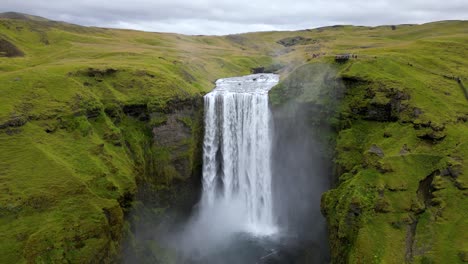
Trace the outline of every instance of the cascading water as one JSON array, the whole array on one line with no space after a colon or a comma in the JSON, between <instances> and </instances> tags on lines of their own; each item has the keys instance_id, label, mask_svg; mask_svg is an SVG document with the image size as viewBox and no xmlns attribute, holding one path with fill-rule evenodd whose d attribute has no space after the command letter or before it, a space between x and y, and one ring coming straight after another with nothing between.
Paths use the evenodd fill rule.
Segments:
<instances>
[{"instance_id":1,"label":"cascading water","mask_svg":"<svg viewBox=\"0 0 468 264\"><path fill-rule=\"evenodd\" d=\"M232 219L232 232L246 232L256 235L269 235L275 233L276 229L273 216L271 158L272 132L270 128L271 122L271 115L268 104L268 91L280 81L278 75L272 74L255 74L249 76L221 79L216 82L216 88L210 93L205 96L205 135L203 149L203 195L201 203L201 211L206 213L206 217L219 218L228 211L235 211L235 220Z\"/></svg>"},{"instance_id":2,"label":"cascading water","mask_svg":"<svg viewBox=\"0 0 468 264\"><path fill-rule=\"evenodd\" d=\"M268 101L268 91L279 82L279 76L274 74L256 74L245 76L217 80L215 89L204 97L205 117L205 135L203 145L203 190L201 200L196 207L192 216L178 235L169 243L181 253L181 263L205 264L272 263L296 263L297 259L305 263L327 263L326 251L319 238L325 229L319 210L321 187L320 181L313 177L325 174L317 168L323 166L318 163L323 152L310 138L313 133L301 111L277 108L274 117L270 111ZM315 211L311 211L311 205L315 205ZM305 228L308 226L319 226L316 228Z\"/></svg>"},{"instance_id":3,"label":"cascading water","mask_svg":"<svg viewBox=\"0 0 468 264\"><path fill-rule=\"evenodd\" d=\"M332 128L320 122L325 117L320 105L294 100L288 100L270 111L268 101L269 90L279 82L279 76L274 74L258 74L217 80L215 89L205 96L205 133L203 145L203 190L201 200L194 206L190 218L184 219L186 211L181 214L178 210L163 212L152 226L146 218L154 215L136 206L137 216L146 219L138 226L138 243L129 250L128 263L138 263L137 259L162 263L223 264L255 263L260 264L309 263L330 263L324 218L320 215L320 197L329 185L327 178L331 178L332 164L329 160L329 146L324 136ZM300 79L286 79L283 85L292 85L291 90L299 83L311 94L321 95L315 82L302 83L302 74ZM174 195L175 205L180 200L176 197L195 191L184 188L185 182L180 186L175 185L170 188L181 192ZM153 197L151 203L158 201L160 197ZM181 146L175 146L178 153ZM335 96L332 89L330 95ZM177 110L174 115L180 115Z\"/></svg>"}]
</instances>

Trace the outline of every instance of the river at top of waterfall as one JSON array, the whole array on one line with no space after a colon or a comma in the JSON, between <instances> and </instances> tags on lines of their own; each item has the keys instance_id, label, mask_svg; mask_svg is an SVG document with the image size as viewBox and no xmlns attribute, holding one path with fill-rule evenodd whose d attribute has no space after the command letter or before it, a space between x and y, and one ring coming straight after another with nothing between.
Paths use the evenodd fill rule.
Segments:
<instances>
[{"instance_id":1,"label":"river at top of waterfall","mask_svg":"<svg viewBox=\"0 0 468 264\"><path fill-rule=\"evenodd\" d=\"M277 229L274 223L272 197L271 148L272 139L271 122L271 116L268 104L268 91L278 83L279 77L274 74L255 74L242 77L237 77L217 80L215 89L205 96L205 135L203 149L203 194L200 206L200 217L209 217L212 224L221 224L224 232L247 232L257 236L270 235L276 233Z\"/></svg>"},{"instance_id":2,"label":"river at top of waterfall","mask_svg":"<svg viewBox=\"0 0 468 264\"><path fill-rule=\"evenodd\" d=\"M216 81L216 86L214 90L210 93L208 95L218 92L240 93L263 94L267 94L272 87L276 85L279 81L279 75L275 74L254 74L245 76L220 79Z\"/></svg>"}]
</instances>

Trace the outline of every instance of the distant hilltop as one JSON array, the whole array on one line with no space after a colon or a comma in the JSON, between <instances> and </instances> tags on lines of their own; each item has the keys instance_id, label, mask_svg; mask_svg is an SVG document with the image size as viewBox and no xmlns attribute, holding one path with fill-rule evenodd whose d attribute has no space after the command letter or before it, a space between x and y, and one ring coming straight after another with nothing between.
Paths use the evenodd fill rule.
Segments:
<instances>
[{"instance_id":1,"label":"distant hilltop","mask_svg":"<svg viewBox=\"0 0 468 264\"><path fill-rule=\"evenodd\" d=\"M43 17L26 14L17 12L2 12L4 13L0 13L0 18L13 19L23 20L40 21L52 21Z\"/></svg>"}]
</instances>

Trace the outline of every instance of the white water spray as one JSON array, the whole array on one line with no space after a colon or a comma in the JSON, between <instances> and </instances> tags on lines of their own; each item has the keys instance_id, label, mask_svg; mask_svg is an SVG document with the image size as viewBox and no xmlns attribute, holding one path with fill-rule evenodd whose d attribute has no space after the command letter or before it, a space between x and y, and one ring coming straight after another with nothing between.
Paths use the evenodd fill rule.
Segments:
<instances>
[{"instance_id":1,"label":"white water spray","mask_svg":"<svg viewBox=\"0 0 468 264\"><path fill-rule=\"evenodd\" d=\"M271 122L271 115L268 105L268 91L280 81L278 75L272 74L255 74L249 76L221 79L216 82L216 88L204 97L205 103L205 135L203 149L203 195L201 203L201 215L212 220L219 220L223 223L212 223L228 228L235 232L247 232L257 235L269 235L275 233L276 229L273 216L272 194L271 151L272 137L270 128Z\"/></svg>"}]
</instances>

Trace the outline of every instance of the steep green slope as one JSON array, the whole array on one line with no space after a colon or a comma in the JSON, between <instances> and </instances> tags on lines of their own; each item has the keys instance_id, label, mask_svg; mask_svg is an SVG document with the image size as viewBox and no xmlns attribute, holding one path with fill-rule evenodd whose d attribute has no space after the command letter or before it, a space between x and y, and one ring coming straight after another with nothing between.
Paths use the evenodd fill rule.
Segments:
<instances>
[{"instance_id":1,"label":"steep green slope","mask_svg":"<svg viewBox=\"0 0 468 264\"><path fill-rule=\"evenodd\" d=\"M322 200L322 210L328 222L333 263L459 263L467 261L468 243L468 203L466 199L468 174L468 101L462 84L468 81L468 64L464 59L468 50L467 22L441 22L417 26L405 26L402 30L376 29L371 34L378 38L378 43L370 43L372 38L362 36L361 29L342 29L356 32L342 38L349 44L333 46L336 53L348 52L357 54L357 58L353 58L343 63L333 63L331 58L318 58L292 72L283 82L271 92L272 103L281 104L288 99L311 105L313 109L320 109L326 116L335 113L328 121L337 131L335 142L336 188L324 194ZM366 41L368 48L361 47Z\"/></svg>"},{"instance_id":2,"label":"steep green slope","mask_svg":"<svg viewBox=\"0 0 468 264\"><path fill-rule=\"evenodd\" d=\"M20 19L0 19L0 38L20 52L10 56L5 51L0 59L0 237L1 263L35 262L71 262L75 263L110 262L119 259L124 226L124 213L128 212L137 190L137 183L162 196L171 197L182 181L196 174L200 161L198 143L201 137L200 125L202 104L198 103L202 94L212 88L214 80L221 77L248 73L251 67L270 63L268 57L233 46L221 38L188 36L90 28L45 20L33 20L20 17ZM160 212L172 203L167 198L161 198L155 206ZM158 130L174 130L164 134ZM169 133L180 135L174 139Z\"/></svg>"}]
</instances>

